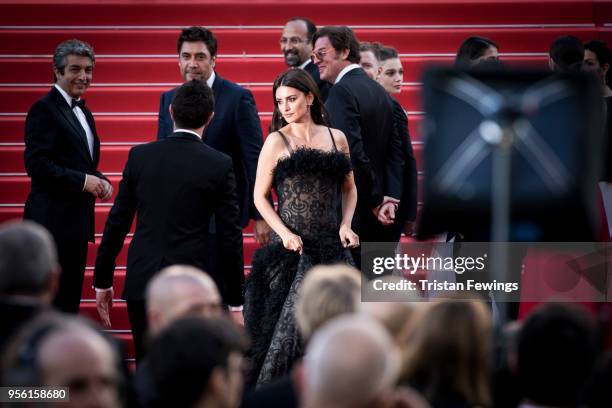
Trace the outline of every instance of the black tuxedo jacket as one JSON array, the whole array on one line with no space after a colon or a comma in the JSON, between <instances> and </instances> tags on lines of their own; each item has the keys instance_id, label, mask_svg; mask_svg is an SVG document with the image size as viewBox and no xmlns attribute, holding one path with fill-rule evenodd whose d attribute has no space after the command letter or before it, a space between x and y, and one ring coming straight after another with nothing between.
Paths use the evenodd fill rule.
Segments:
<instances>
[{"instance_id":1,"label":"black tuxedo jacket","mask_svg":"<svg viewBox=\"0 0 612 408\"><path fill-rule=\"evenodd\" d=\"M230 158L203 143L198 136L185 132L177 132L162 140L132 148L125 166L117 197L108 217L96 260L94 287L105 288L112 286L116 258L119 253L136 213L136 229L128 252L127 269L123 298L127 300L143 300L147 282L163 267L175 264L189 264L208 271L208 260L205 255L208 244L210 217L217 212L216 228L218 241L218 274L213 276L226 302L231 305L242 305L243 266L242 231L238 221L239 213L232 162Z\"/></svg>"},{"instance_id":2,"label":"black tuxedo jacket","mask_svg":"<svg viewBox=\"0 0 612 408\"><path fill-rule=\"evenodd\" d=\"M382 86L368 77L361 68L356 68L345 74L339 82L331 87L326 104L329 113L332 127L343 130L348 140L358 194L359 210L362 216L381 203L384 195L400 199L402 194L403 170L403 160L402 143L396 130L391 99Z\"/></svg>"},{"instance_id":3,"label":"black tuxedo jacket","mask_svg":"<svg viewBox=\"0 0 612 408\"><path fill-rule=\"evenodd\" d=\"M95 197L84 190L85 174L91 174L103 177L97 170L100 154L100 143L97 135L93 116L87 107L82 109L94 136L93 158L90 154L85 132L69 105L58 90L54 86L49 93L35 103L28 113L25 125L25 168L31 179L31 190L25 205L24 218L34 220L49 229L56 241L67 242L81 242L94 239L94 213Z\"/></svg>"},{"instance_id":4,"label":"black tuxedo jacket","mask_svg":"<svg viewBox=\"0 0 612 408\"><path fill-rule=\"evenodd\" d=\"M417 201L417 167L410 136L408 128L408 118L406 113L399 102L393 98L391 98L396 129L402 143L402 148L404 163L403 182L402 195L398 212L396 215L396 222L402 223L405 221L413 221L416 219Z\"/></svg>"},{"instance_id":5,"label":"black tuxedo jacket","mask_svg":"<svg viewBox=\"0 0 612 408\"><path fill-rule=\"evenodd\" d=\"M329 82L320 79L320 75L318 67L312 62L309 62L303 69L308 72L313 78L319 89L323 103L326 101L329 93L329 90L331 86Z\"/></svg>"},{"instance_id":6,"label":"black tuxedo jacket","mask_svg":"<svg viewBox=\"0 0 612 408\"><path fill-rule=\"evenodd\" d=\"M227 80L217 74L212 88L215 100L214 117L205 131L204 142L215 149L228 155L232 158L236 179L237 191L241 213L240 221L243 227L247 226L249 218L256 219L262 219L253 204L253 190L255 181L258 157L262 147L263 141L261 127L254 99L250 91ZM162 139L173 133L173 124L168 109L177 88L161 94L160 109L158 119L158 139Z\"/></svg>"}]
</instances>

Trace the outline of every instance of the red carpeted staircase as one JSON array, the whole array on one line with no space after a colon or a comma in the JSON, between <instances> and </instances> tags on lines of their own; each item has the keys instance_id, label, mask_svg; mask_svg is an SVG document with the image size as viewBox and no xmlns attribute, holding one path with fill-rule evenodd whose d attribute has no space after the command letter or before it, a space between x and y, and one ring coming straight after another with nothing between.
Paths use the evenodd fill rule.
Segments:
<instances>
[{"instance_id":1,"label":"red carpeted staircase","mask_svg":"<svg viewBox=\"0 0 612 408\"><path fill-rule=\"evenodd\" d=\"M133 145L155 140L159 94L180 83L175 46L179 28L191 25L203 25L212 29L219 40L218 72L224 77L248 87L255 96L263 129L268 129L272 109L271 82L285 68L278 45L281 29L287 19L294 16L308 17L318 25L343 24L352 26L360 40L377 41L396 47L400 53L406 74L400 101L410 115L410 130L419 165L421 161L422 143L420 137L420 78L425 65L433 63L449 63L462 40L471 35L486 36L499 43L503 63L546 67L548 45L557 35L572 34L584 40L600 38L612 43L612 2L580 0L403 0L384 0L377 2L358 0L295 0L291 2L222 0L179 2L167 0L155 1L96 1L92 0L0 2L0 222L21 216L30 184L23 165L23 126L26 113L34 101L47 92L52 82L51 55L56 45L65 39L78 38L93 44L97 55L93 85L85 96L94 114L102 145L100 169L110 178L116 191L127 153ZM97 319L91 282L94 259L110 204L98 203L96 209L96 243L90 247L81 308L81 314ZM128 343L129 354L133 354L125 303L117 301L112 311L113 333ZM126 249L131 241L129 237L119 258L114 285L118 297L121 293L125 272ZM255 244L249 227L244 230L245 267L248 271Z\"/></svg>"}]
</instances>

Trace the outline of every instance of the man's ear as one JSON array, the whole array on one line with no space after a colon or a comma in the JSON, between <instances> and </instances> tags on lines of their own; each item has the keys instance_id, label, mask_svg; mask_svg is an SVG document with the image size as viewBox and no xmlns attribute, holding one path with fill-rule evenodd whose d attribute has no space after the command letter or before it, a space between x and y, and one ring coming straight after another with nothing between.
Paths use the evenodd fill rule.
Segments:
<instances>
[{"instance_id":1,"label":"man's ear","mask_svg":"<svg viewBox=\"0 0 612 408\"><path fill-rule=\"evenodd\" d=\"M602 70L604 74L605 77L607 73L610 68L610 64L606 63L602 65Z\"/></svg>"},{"instance_id":2,"label":"man's ear","mask_svg":"<svg viewBox=\"0 0 612 408\"><path fill-rule=\"evenodd\" d=\"M211 58L211 65L213 69L215 68L216 64L216 55L212 57Z\"/></svg>"},{"instance_id":3,"label":"man's ear","mask_svg":"<svg viewBox=\"0 0 612 408\"><path fill-rule=\"evenodd\" d=\"M207 127L211 122L214 116L214 110L210 115L208 119L205 123L204 127Z\"/></svg>"},{"instance_id":4,"label":"man's ear","mask_svg":"<svg viewBox=\"0 0 612 408\"><path fill-rule=\"evenodd\" d=\"M227 375L222 367L215 367L212 371L209 378L208 389L208 394L217 401L222 398L226 391L226 384L228 380Z\"/></svg>"},{"instance_id":5,"label":"man's ear","mask_svg":"<svg viewBox=\"0 0 612 408\"><path fill-rule=\"evenodd\" d=\"M549 58L549 67L551 71L555 71L556 67L556 65L552 58L550 56Z\"/></svg>"},{"instance_id":6,"label":"man's ear","mask_svg":"<svg viewBox=\"0 0 612 408\"><path fill-rule=\"evenodd\" d=\"M340 53L340 57L342 60L346 60L347 59L350 52L350 50L349 49L345 49L341 52Z\"/></svg>"},{"instance_id":7,"label":"man's ear","mask_svg":"<svg viewBox=\"0 0 612 408\"><path fill-rule=\"evenodd\" d=\"M381 66L379 66L376 73L376 80L378 80L378 79L382 73L383 69L383 67Z\"/></svg>"},{"instance_id":8,"label":"man's ear","mask_svg":"<svg viewBox=\"0 0 612 408\"><path fill-rule=\"evenodd\" d=\"M174 122L174 118L172 104L170 104L168 108L169 113L172 121Z\"/></svg>"}]
</instances>

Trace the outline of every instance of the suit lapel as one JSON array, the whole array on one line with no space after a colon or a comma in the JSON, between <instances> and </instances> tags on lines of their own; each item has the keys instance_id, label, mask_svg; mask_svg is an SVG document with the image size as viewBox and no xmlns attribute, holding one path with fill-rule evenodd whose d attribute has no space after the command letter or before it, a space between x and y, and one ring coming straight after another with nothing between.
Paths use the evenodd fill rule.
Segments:
<instances>
[{"instance_id":1,"label":"suit lapel","mask_svg":"<svg viewBox=\"0 0 612 408\"><path fill-rule=\"evenodd\" d=\"M78 139L78 143L81 147L84 154L88 159L93 162L93 158L91 156L89 152L89 147L87 143L87 138L84 130L72 110L68 105L63 97L55 87L51 90L55 98L56 106L65 120L68 122L74 131L73 134Z\"/></svg>"}]
</instances>

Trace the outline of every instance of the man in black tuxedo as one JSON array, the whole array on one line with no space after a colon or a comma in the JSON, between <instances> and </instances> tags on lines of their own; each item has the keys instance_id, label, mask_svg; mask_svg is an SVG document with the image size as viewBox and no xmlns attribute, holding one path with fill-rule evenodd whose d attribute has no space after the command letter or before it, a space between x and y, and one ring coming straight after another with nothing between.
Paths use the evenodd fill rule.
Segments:
<instances>
[{"instance_id":1,"label":"man in black tuxedo","mask_svg":"<svg viewBox=\"0 0 612 408\"><path fill-rule=\"evenodd\" d=\"M180 71L186 82L195 79L205 81L214 92L215 106L215 113L211 123L207 126L203 139L206 144L231 157L233 163L240 209L240 221L243 228L247 226L250 218L254 220L254 233L256 241L262 244L269 243L271 230L256 210L253 201L253 191L256 173L257 163L263 142L261 127L254 99L250 91L223 78L215 72L217 49L217 41L212 32L202 27L191 27L183 30L178 39L177 45ZM173 124L168 110L172 99L178 87L161 94L157 139L162 139L172 134ZM211 256L215 253L214 246L210 246ZM212 265L208 272L213 273L216 266ZM211 263L216 264L216 260L212 259ZM214 235L214 227L210 232ZM212 235L211 242L215 243Z\"/></svg>"},{"instance_id":2,"label":"man in black tuxedo","mask_svg":"<svg viewBox=\"0 0 612 408\"><path fill-rule=\"evenodd\" d=\"M329 92L330 86L329 82L325 81L320 78L319 71L316 65L312 62L313 38L317 30L315 24L311 21L302 17L292 17L285 25L281 36L280 43L282 53L283 53L286 65L291 68L301 68L308 72L312 77L318 86L322 100L325 102Z\"/></svg>"},{"instance_id":3,"label":"man in black tuxedo","mask_svg":"<svg viewBox=\"0 0 612 408\"><path fill-rule=\"evenodd\" d=\"M35 103L28 113L25 125L25 167L31 179L31 190L25 205L24 218L38 222L50 231L56 243L61 271L59 286L54 302L55 306L64 312L77 313L79 309L87 252L88 241L94 241L94 207L96 198L109 199L112 194L112 186L97 169L100 155L100 144L96 132L94 118L81 97L90 85L95 61L95 56L91 46L78 40L69 40L57 46L53 58L55 84L49 93Z\"/></svg>"},{"instance_id":4,"label":"man in black tuxedo","mask_svg":"<svg viewBox=\"0 0 612 408\"><path fill-rule=\"evenodd\" d=\"M211 122L213 109L213 93L202 81L193 80L184 84L175 92L170 111L175 124L175 132L161 140L132 148L125 166L117 197L108 217L96 261L94 280L98 310L104 324L110 328L109 311L113 296L112 284L116 258L130 229L135 213L137 213L136 230L129 249L125 285L122 297L127 301L128 313L135 343L137 359L143 355L143 336L146 330L145 288L152 277L166 265L185 264L208 270L209 227L212 215L216 214L216 233L219 239L218 250L219 268L211 275L220 289L224 302L232 307L242 307L243 271L242 232L239 222L239 210L234 172L231 158L203 143L202 136L205 126ZM236 311L233 316L240 321L241 311Z\"/></svg>"},{"instance_id":5,"label":"man in black tuxedo","mask_svg":"<svg viewBox=\"0 0 612 408\"><path fill-rule=\"evenodd\" d=\"M352 30L347 27L329 26L321 29L314 36L315 49L313 54L314 62L318 67L322 79L332 84L326 104L332 127L342 130L346 135L349 142L351 157L358 193L358 202L356 214L354 218L354 230L359 234L361 242L392 242L396 241L392 226L402 193L403 169L403 158L402 143L395 127L392 102L383 87L368 77L358 64L360 60L359 44ZM352 252L356 262L360 266L360 248Z\"/></svg>"}]
</instances>

